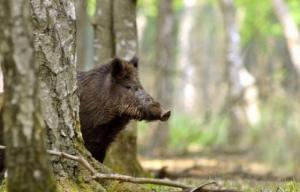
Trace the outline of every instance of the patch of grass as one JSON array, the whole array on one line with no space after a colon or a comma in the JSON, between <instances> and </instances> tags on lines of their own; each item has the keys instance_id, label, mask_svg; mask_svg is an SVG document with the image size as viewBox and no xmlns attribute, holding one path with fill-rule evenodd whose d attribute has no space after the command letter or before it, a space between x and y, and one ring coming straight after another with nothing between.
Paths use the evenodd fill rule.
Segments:
<instances>
[{"instance_id":1,"label":"patch of grass","mask_svg":"<svg viewBox=\"0 0 300 192\"><path fill-rule=\"evenodd\" d=\"M222 188L227 189L240 190L246 192L300 192L300 184L293 181L284 183L278 182L267 182L248 180L226 180L224 181L220 180L216 180L220 185ZM177 191L175 190L177 189L168 187L156 185L146 185L147 188L155 192L171 192ZM201 184L209 182L210 181L199 179L182 179L178 182L184 182L182 183L190 184L196 186L200 186Z\"/></svg>"}]
</instances>

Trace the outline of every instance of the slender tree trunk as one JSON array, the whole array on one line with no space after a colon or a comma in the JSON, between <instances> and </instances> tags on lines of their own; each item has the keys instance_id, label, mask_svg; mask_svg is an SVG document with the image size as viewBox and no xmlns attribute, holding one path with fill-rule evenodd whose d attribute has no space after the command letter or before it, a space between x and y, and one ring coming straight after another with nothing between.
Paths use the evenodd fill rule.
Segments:
<instances>
[{"instance_id":1,"label":"slender tree trunk","mask_svg":"<svg viewBox=\"0 0 300 192\"><path fill-rule=\"evenodd\" d=\"M93 42L94 50L94 61L95 65L103 63L107 60L111 58L115 55L114 39L113 32L113 0L97 0L96 3L96 11L93 24L94 24L94 44Z\"/></svg>"},{"instance_id":2,"label":"slender tree trunk","mask_svg":"<svg viewBox=\"0 0 300 192\"><path fill-rule=\"evenodd\" d=\"M184 0L183 2L184 10L181 17L178 38L179 43L179 47L178 66L180 71L182 71L181 78L179 82L178 81L179 88L177 88L179 97L177 99L176 103L179 103L180 109L177 111L182 111L182 109L185 109L185 112L191 114L196 111L194 110L196 102L196 98L195 81L194 83L195 75L195 68L190 58L190 43L191 39L190 38L190 34L194 25L195 20L195 10L196 0Z\"/></svg>"},{"instance_id":3,"label":"slender tree trunk","mask_svg":"<svg viewBox=\"0 0 300 192\"><path fill-rule=\"evenodd\" d=\"M258 92L255 83L255 78L249 73L245 67L241 56L240 45L240 37L236 21L236 11L233 0L222 0L218 2L220 2L222 9L224 17L224 25L226 34L227 46L227 61L229 77L230 85L229 96L229 112L231 120L230 124L229 137L229 142L233 145L237 143L241 137L244 130L248 125L255 125L259 121L260 115L257 104L258 104L257 98L258 96Z\"/></svg>"},{"instance_id":4,"label":"slender tree trunk","mask_svg":"<svg viewBox=\"0 0 300 192\"><path fill-rule=\"evenodd\" d=\"M288 7L285 2L286 1L280 0L273 0L273 6L276 14L282 26L284 33L291 60L298 74L299 84L300 86L300 33L298 28L297 25L293 19Z\"/></svg>"},{"instance_id":5,"label":"slender tree trunk","mask_svg":"<svg viewBox=\"0 0 300 192\"><path fill-rule=\"evenodd\" d=\"M155 83L157 91L155 97L161 101L161 104L167 108L171 107L173 93L172 76L175 66L173 66L174 60L172 56L173 36L173 25L174 21L172 7L172 0L166 0L157 2L158 6L157 29L156 38L156 64L155 69L157 72L155 75L156 83ZM154 125L151 129L151 137L150 137L147 151L151 153L150 155L156 155L160 156L166 153L169 135L169 126L168 121L164 122L157 122L152 125Z\"/></svg>"},{"instance_id":6,"label":"slender tree trunk","mask_svg":"<svg viewBox=\"0 0 300 192\"><path fill-rule=\"evenodd\" d=\"M76 60L77 68L80 70L84 70L86 67L86 62L87 64L86 57L87 50L86 47L86 37L87 25L89 25L89 21L87 13L87 0L76 0L76 22L77 30L76 37L77 43L76 41L77 46L76 53Z\"/></svg>"},{"instance_id":7,"label":"slender tree trunk","mask_svg":"<svg viewBox=\"0 0 300 192\"><path fill-rule=\"evenodd\" d=\"M96 14L94 22L94 49L95 53L94 60L95 64L100 64L115 56L128 60L137 55L137 39L136 16L135 9L136 11L136 2L129 0L96 0ZM137 152L136 139L136 124L130 124L125 130L121 132L116 140L112 145L106 156L105 164L113 168L116 172L133 175L141 175L143 172L136 156Z\"/></svg>"},{"instance_id":8,"label":"slender tree trunk","mask_svg":"<svg viewBox=\"0 0 300 192\"><path fill-rule=\"evenodd\" d=\"M137 51L138 49L137 26L136 25L136 1L128 0L113 0L113 30L115 50L115 54L116 56L124 59L129 60L133 57L138 55ZM105 163L110 167L114 167L115 171L132 175L139 176L144 174L143 170L137 159L137 134L136 123L130 123L125 130L120 133L116 141L112 145L108 153Z\"/></svg>"},{"instance_id":9,"label":"slender tree trunk","mask_svg":"<svg viewBox=\"0 0 300 192\"><path fill-rule=\"evenodd\" d=\"M44 138L45 130L45 126L41 114L39 95L38 66L38 62L33 51L32 30L32 24L30 16L30 8L28 0L12 0L3 2L0 8L1 18L0 31L5 33L1 35L3 41L1 44L3 57L5 90L4 114L3 118L5 127L4 126L5 143L7 147L6 154L6 166L8 171L7 184L7 190L11 192L37 192L56 191L55 183L50 170L47 157Z\"/></svg>"}]
</instances>

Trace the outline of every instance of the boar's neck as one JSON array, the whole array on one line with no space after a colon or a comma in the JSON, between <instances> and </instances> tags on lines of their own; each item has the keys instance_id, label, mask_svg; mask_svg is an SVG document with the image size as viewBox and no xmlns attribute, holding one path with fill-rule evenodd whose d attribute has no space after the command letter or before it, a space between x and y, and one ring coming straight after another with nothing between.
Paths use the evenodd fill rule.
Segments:
<instances>
[{"instance_id":1,"label":"boar's neck","mask_svg":"<svg viewBox=\"0 0 300 192\"><path fill-rule=\"evenodd\" d=\"M125 128L128 123L130 119L127 117L121 117L117 114L115 109L118 107L115 103L110 97L108 93L110 85L109 77L110 71L109 65L103 65L102 67L96 68L87 72L78 72L77 78L78 82L78 93L80 101L80 112L81 129L86 148L90 151L94 158L101 162L103 162L105 156L106 150L120 131Z\"/></svg>"},{"instance_id":2,"label":"boar's neck","mask_svg":"<svg viewBox=\"0 0 300 192\"><path fill-rule=\"evenodd\" d=\"M78 82L78 94L80 101L80 116L81 124L85 127L94 127L99 124L107 123L116 115L114 111L112 111L113 107L113 101L110 101L107 86L107 77L109 73L109 68L105 65L101 67L96 68L87 72L78 72L77 78Z\"/></svg>"}]
</instances>

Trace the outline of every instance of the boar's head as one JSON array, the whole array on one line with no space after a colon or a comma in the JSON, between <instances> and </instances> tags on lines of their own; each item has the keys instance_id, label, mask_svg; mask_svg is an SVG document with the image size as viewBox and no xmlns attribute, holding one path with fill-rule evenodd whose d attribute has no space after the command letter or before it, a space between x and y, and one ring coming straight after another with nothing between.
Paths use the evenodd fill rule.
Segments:
<instances>
[{"instance_id":1,"label":"boar's head","mask_svg":"<svg viewBox=\"0 0 300 192\"><path fill-rule=\"evenodd\" d=\"M118 104L118 112L120 116L127 116L131 119L152 121L157 120L165 121L169 119L171 112L162 108L159 102L155 101L144 89L139 80L138 75L138 68L139 64L137 56L128 61L122 60L118 58L114 58L111 63L111 80L112 84L111 89L111 94L115 96L115 100Z\"/></svg>"}]
</instances>

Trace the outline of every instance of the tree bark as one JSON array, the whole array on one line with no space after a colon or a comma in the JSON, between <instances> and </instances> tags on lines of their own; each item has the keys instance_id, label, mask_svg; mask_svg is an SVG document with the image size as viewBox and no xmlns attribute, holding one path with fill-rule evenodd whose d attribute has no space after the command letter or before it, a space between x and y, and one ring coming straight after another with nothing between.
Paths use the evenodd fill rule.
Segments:
<instances>
[{"instance_id":1,"label":"tree bark","mask_svg":"<svg viewBox=\"0 0 300 192\"><path fill-rule=\"evenodd\" d=\"M1 51L3 55L5 91L4 100L4 117L3 115L4 127L5 143L7 147L6 154L6 167L8 172L7 181L7 190L11 192L45 192L56 191L56 186L50 170L46 152L44 135L45 133L45 126L42 118L39 97L38 62L33 50L32 31L32 24L30 16L30 8L28 0L11 0L2 2L0 13L1 21L0 27L2 34Z\"/></svg>"},{"instance_id":2,"label":"tree bark","mask_svg":"<svg viewBox=\"0 0 300 192\"><path fill-rule=\"evenodd\" d=\"M47 129L48 141L47 143L48 149L57 150L72 154L76 154L80 153L85 156L89 157L83 146L80 130L79 117L78 113L79 107L79 102L76 93L76 76L75 53L76 44L75 21L75 9L73 1L65 0L61 0L58 2L50 1L47 3L42 3L38 0L31 0L32 13L34 22L34 43L37 61L39 64L39 78L41 89L42 110ZM88 189L98 191L104 191L100 185L94 183L86 188L82 187L83 178L88 176L88 173L79 168L77 163L67 160L63 160L58 157L51 157L53 169L56 176L59 187L68 191L79 189L83 191Z\"/></svg>"},{"instance_id":3,"label":"tree bark","mask_svg":"<svg viewBox=\"0 0 300 192\"><path fill-rule=\"evenodd\" d=\"M175 66L171 65L175 62L174 61L172 53L173 41L173 24L174 22L172 6L172 0L166 0L157 2L158 10L157 24L156 41L156 64L155 68L157 72L155 74L156 86L157 84L155 97L160 100L161 104L167 108L171 107L173 97L173 84L172 82L173 78L172 76ZM168 121L164 122L155 122L152 127L150 132L151 136L149 140L149 144L147 146L147 151L152 155L156 156L160 156L166 153L169 135L169 125Z\"/></svg>"},{"instance_id":4,"label":"tree bark","mask_svg":"<svg viewBox=\"0 0 300 192\"><path fill-rule=\"evenodd\" d=\"M273 6L276 14L282 26L284 33L291 60L298 74L299 84L300 86L300 33L298 29L297 25L293 19L288 7L284 1L282 0L273 0Z\"/></svg>"},{"instance_id":5,"label":"tree bark","mask_svg":"<svg viewBox=\"0 0 300 192\"><path fill-rule=\"evenodd\" d=\"M74 155L81 155L86 159L100 172L110 172L110 170L92 158L84 146L80 129L79 116L79 101L76 92L77 87L76 82L75 48L76 48L75 15L74 1L68 0L50 1L41 4L39 0L31 0L33 18L35 22L34 29L34 37L36 56L40 66L41 97L43 113L46 124L48 137L48 147L49 149L62 151ZM100 183L93 180L88 180L90 173L76 162L56 157L52 157L52 162L53 170L56 176L59 190L64 191L131 191L145 191L137 186L132 184L107 181L100 181Z\"/></svg>"},{"instance_id":6,"label":"tree bark","mask_svg":"<svg viewBox=\"0 0 300 192\"><path fill-rule=\"evenodd\" d=\"M240 45L240 37L236 21L236 11L233 0L221 0L220 3L223 12L224 18L224 25L226 34L227 48L226 52L227 58L228 72L230 85L228 99L229 104L228 108L230 117L229 141L232 146L238 146L236 145L240 140L242 135L246 127L250 125L256 125L260 118L257 99L258 95L258 91L255 84L255 78L249 73L245 67L241 56Z\"/></svg>"},{"instance_id":7,"label":"tree bark","mask_svg":"<svg viewBox=\"0 0 300 192\"><path fill-rule=\"evenodd\" d=\"M115 53L114 39L113 32L113 0L97 0L96 3L96 11L94 20L93 25L94 23L94 44L93 42L94 50L94 61L95 65L103 63L107 60L113 57Z\"/></svg>"}]
</instances>

